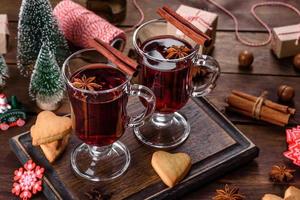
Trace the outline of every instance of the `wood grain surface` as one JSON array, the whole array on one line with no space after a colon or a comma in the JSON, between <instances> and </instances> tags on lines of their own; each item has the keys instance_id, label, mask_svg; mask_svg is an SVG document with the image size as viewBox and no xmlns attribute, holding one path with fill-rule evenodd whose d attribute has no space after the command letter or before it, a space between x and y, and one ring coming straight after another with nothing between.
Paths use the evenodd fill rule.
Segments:
<instances>
[{"instance_id":1,"label":"wood grain surface","mask_svg":"<svg viewBox=\"0 0 300 200\"><path fill-rule=\"evenodd\" d=\"M213 54L221 64L222 74L215 90L208 98L217 105L220 110L224 109L224 100L231 89L239 89L254 94L258 94L264 89L268 89L270 98L276 101L276 87L284 82L293 85L296 91L296 95L294 103L296 108L299 110L300 81L299 77L300 73L295 72L291 64L291 58L283 60L277 60L270 52L270 47L249 48L237 42L232 31L233 25L231 19L223 14L205 1L165 0L149 1L151 0L138 0L142 6L146 15L146 19L156 18L155 10L159 6L167 4L174 8L178 7L182 3L212 11L217 11L220 15L218 29L227 31L217 33L217 42ZM239 187L241 192L247 196L247 200L258 200L266 193L283 194L285 188L290 184L274 184L269 181L268 176L268 172L273 164L284 163L292 167L297 169L295 179L291 184L300 187L300 170L283 157L282 153L286 150L286 146L284 128L277 127L267 124L259 124L255 121L231 116L230 117L238 126L261 150L260 157L253 162L230 173L224 174L225 176L205 186L200 186L193 192L185 196L183 199L196 199L204 200L211 199L217 188L223 188L225 183L235 185ZM17 159L8 147L8 139L28 129L34 121L34 112L38 112L34 102L31 101L28 95L28 80L20 76L15 66L16 43L15 41L17 24L16 23L19 10L20 0L0 0L0 13L8 13L10 22L15 22L9 24L11 35L11 41L9 52L6 56L12 76L9 80L8 85L4 92L10 95L15 94L33 113L29 117L28 121L25 127L19 128L13 128L0 134L0 144L1 148L0 161L0 199L13 199L11 192L13 173L20 165ZM249 12L251 5L259 0L243 1L245 0L215 0L234 12L240 20L241 26L244 32L241 36L248 36L255 39L265 38L266 34L260 32L264 30L252 17ZM299 22L299 18L283 9L279 8L260 8L259 12L271 26L277 26L293 24ZM255 56L254 66L252 71L242 71L237 68L237 53L244 49L250 49L254 52ZM127 17L123 25L133 24L137 21L138 17L131 3L128 3ZM68 113L68 106L62 106L57 113ZM298 0L286 0L290 3L300 8L300 4ZM33 199L45 199L42 194ZM131 47L131 43L129 41L127 49Z\"/></svg>"}]
</instances>

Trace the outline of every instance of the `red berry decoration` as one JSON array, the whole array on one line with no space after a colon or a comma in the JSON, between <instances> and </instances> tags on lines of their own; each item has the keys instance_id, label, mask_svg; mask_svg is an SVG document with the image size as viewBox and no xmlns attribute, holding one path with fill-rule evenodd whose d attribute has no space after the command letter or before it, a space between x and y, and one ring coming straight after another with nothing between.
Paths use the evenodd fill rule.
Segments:
<instances>
[{"instance_id":1,"label":"red berry decoration","mask_svg":"<svg viewBox=\"0 0 300 200\"><path fill-rule=\"evenodd\" d=\"M28 160L24 165L24 167L22 167L17 170L15 170L14 175L14 181L12 191L12 193L19 197L23 200L27 200L31 198L33 194L35 194L40 191L42 191L42 180L44 172L44 168L41 167L37 165L31 160Z\"/></svg>"}]
</instances>

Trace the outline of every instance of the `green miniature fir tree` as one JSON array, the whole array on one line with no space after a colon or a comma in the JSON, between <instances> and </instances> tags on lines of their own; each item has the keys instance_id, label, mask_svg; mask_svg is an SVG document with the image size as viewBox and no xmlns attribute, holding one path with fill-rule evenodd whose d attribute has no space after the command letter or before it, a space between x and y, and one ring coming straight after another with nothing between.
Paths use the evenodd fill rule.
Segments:
<instances>
[{"instance_id":1,"label":"green miniature fir tree","mask_svg":"<svg viewBox=\"0 0 300 200\"><path fill-rule=\"evenodd\" d=\"M41 49L36 62L31 78L29 92L31 96L42 103L47 104L54 104L59 102L63 97L63 93L65 88L63 78L59 67L56 61L55 56L50 49L48 44L44 43Z\"/></svg>"},{"instance_id":2,"label":"green miniature fir tree","mask_svg":"<svg viewBox=\"0 0 300 200\"><path fill-rule=\"evenodd\" d=\"M4 87L6 83L6 79L9 77L8 68L8 67L4 58L1 54L0 56L0 87Z\"/></svg>"},{"instance_id":3,"label":"green miniature fir tree","mask_svg":"<svg viewBox=\"0 0 300 200\"><path fill-rule=\"evenodd\" d=\"M59 29L58 24L52 13L52 8L49 0L22 0L22 3L19 16L18 32L17 57L18 67L24 76L28 76L32 73L33 67L35 63L43 42L49 43L51 49L55 56L60 67L61 67L64 61L69 55L70 53L67 42L64 37L62 33Z\"/></svg>"}]
</instances>

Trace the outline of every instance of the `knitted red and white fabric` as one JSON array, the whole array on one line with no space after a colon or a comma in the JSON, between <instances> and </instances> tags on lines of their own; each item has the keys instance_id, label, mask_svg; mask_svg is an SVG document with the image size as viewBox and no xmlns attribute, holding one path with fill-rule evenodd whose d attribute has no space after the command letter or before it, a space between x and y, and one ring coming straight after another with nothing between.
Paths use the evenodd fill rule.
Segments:
<instances>
[{"instance_id":1,"label":"knitted red and white fabric","mask_svg":"<svg viewBox=\"0 0 300 200\"><path fill-rule=\"evenodd\" d=\"M60 29L62 30L67 40L68 40L77 46L85 48L89 48L88 41L90 39L99 38L105 42L110 44L117 39L120 39L126 41L126 36L124 31L116 27L94 13L88 10L82 6L76 3L71 0L62 0L54 9L54 16L57 18Z\"/></svg>"}]
</instances>

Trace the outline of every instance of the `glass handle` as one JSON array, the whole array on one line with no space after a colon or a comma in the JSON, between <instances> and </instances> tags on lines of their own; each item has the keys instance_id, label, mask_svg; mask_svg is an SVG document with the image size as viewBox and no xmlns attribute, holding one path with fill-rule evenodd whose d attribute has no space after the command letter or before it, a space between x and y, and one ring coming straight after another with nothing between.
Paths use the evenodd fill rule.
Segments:
<instances>
[{"instance_id":1,"label":"glass handle","mask_svg":"<svg viewBox=\"0 0 300 200\"><path fill-rule=\"evenodd\" d=\"M143 113L136 115L138 116L130 117L130 119L128 125L130 127L138 127L143 125L144 124L144 120L150 118L155 110L156 100L154 93L148 88L144 86L136 84L130 86L129 94L130 96L134 96L141 97L147 104L146 108Z\"/></svg>"},{"instance_id":2,"label":"glass handle","mask_svg":"<svg viewBox=\"0 0 300 200\"><path fill-rule=\"evenodd\" d=\"M198 84L196 83L198 82L193 80L193 87L192 96L195 97L199 97L204 96L211 92L214 87L215 87L216 83L217 80L220 74L220 68L218 63L213 57L206 55L198 55L194 63L194 67L201 68L201 69L205 68L206 71L207 69L209 73L211 73L210 79L205 83L203 84Z\"/></svg>"}]
</instances>

